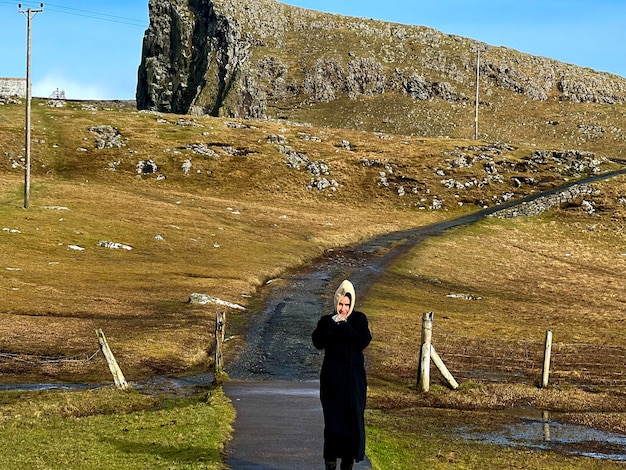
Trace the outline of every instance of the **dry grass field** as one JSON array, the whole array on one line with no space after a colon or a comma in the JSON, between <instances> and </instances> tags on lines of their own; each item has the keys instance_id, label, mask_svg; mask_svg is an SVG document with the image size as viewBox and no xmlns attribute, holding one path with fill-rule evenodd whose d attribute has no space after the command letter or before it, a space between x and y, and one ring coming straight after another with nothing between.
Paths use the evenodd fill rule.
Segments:
<instances>
[{"instance_id":1,"label":"dry grass field","mask_svg":"<svg viewBox=\"0 0 626 470\"><path fill-rule=\"evenodd\" d=\"M383 330L380 355L385 373L407 381L415 380L416 356L410 364L406 360L420 340L422 312L432 311L436 314L433 344L437 345L437 326L441 343L449 332L454 336L495 342L512 340L542 342L546 329L553 332L554 342L588 344L624 348L626 333L625 313L626 297L622 279L626 272L625 205L617 202L626 189L626 178L598 184L602 192L617 203L596 216L582 215L579 210L560 209L539 217L508 219L488 218L474 226L461 228L421 244L385 275L384 281L373 288L368 297L368 307L374 314L376 328ZM465 294L469 299L449 294ZM404 351L398 354L395 347L399 347ZM394 341L388 341L390 335L394 335ZM397 300L386 306L389 299Z\"/></svg>"},{"instance_id":2,"label":"dry grass field","mask_svg":"<svg viewBox=\"0 0 626 470\"><path fill-rule=\"evenodd\" d=\"M139 381L162 374L188 374L212 369L213 323L220 306L189 304L190 293L203 293L247 308L229 311L227 356L237 353L246 326L262 303L265 284L311 261L329 248L350 245L382 233L426 225L490 206L506 197L519 197L582 177L556 163L535 167L528 162L539 145L507 145L440 138L431 139L275 122L259 122L141 113L124 106L69 103L63 108L52 108L36 100L33 109L33 156L30 207L23 209L23 106L9 104L0 108L0 244L0 349L2 382L103 382L111 379L103 359L81 360L98 350L95 329L102 328L129 381ZM443 351L451 351L467 337L479 341L542 341L546 330L553 330L555 342L607 345L623 348L625 335L626 215L626 179L621 177L593 184L600 191L587 197L596 209L590 215L580 199L536 217L508 219L489 218L473 226L456 229L413 248L368 294L361 306L371 319L375 340L369 350L372 410L383 410L391 420L425 407L481 410L526 405L564 411L623 411L624 387L596 387L590 391L565 384L542 392L533 384L480 384L480 377L465 379L458 394L436 384L428 396L414 393L421 313L435 311L435 347L445 334L455 336ZM94 126L110 126L118 130L123 146L98 149ZM449 186L441 180L484 181L484 161L493 161L503 179L482 185ZM607 429L626 431L620 414L573 416ZM463 365L442 355L453 372L463 374ZM310 162L328 165L327 173L306 169ZM618 163L600 159L601 170L617 169ZM513 178L534 178L536 185L516 185ZM322 177L335 182L334 188L316 188ZM133 249L99 247L102 241L122 244ZM154 172L140 171L142 161L156 165ZM467 300L449 294L464 294L479 300Z\"/></svg>"},{"instance_id":3,"label":"dry grass field","mask_svg":"<svg viewBox=\"0 0 626 470\"><path fill-rule=\"evenodd\" d=\"M4 106L2 141L4 152L0 222L2 227L1 322L0 348L4 353L35 357L67 358L98 350L94 329L102 327L132 381L158 374L209 367L215 311L220 307L189 305L189 294L197 292L249 307L260 285L283 272L301 265L330 247L348 244L377 234L410 226L417 220L435 220L434 214L417 214L374 194L372 200L363 200L362 190L352 196L347 189L332 194L306 188L307 180L302 171L290 169L267 136L283 133L298 145L300 127L288 128L270 123L255 123L240 129L229 127L221 120L206 118L197 121L177 116L163 118L122 108L87 109L53 108L34 106L33 156L30 207L24 210L20 132L21 106ZM75 368L53 362L42 369L23 362L4 364L7 380L83 380L106 379L107 370L101 363ZM328 130L321 148L305 149L312 160L327 152L336 162L338 180L344 171L350 181L355 163L344 163L339 145L343 137L359 143L360 134L335 135ZM127 141L124 147L96 150L90 126L113 125ZM208 157L195 155L185 147L203 142L218 152ZM137 161L156 161L158 174L137 175ZM124 244L133 250L98 247L101 240ZM185 177L180 164L191 157L194 170ZM227 154L223 149L239 149L245 156ZM235 311L233 327L238 325ZM187 125L176 125L179 119Z\"/></svg>"},{"instance_id":4,"label":"dry grass field","mask_svg":"<svg viewBox=\"0 0 626 470\"><path fill-rule=\"evenodd\" d=\"M101 327L134 377L209 367L213 317L219 306L189 304L190 293L203 293L250 308L248 313L233 312L233 327L243 326L261 300L257 294L266 281L304 264L332 247L349 245L381 233L424 225L493 204L507 194L515 198L570 181L572 176L556 164L532 165L527 162L537 147L499 146L447 139L428 139L269 122L236 122L220 119L139 113L128 107L69 103L65 108L50 108L43 102L34 102L31 207L23 209L23 153L20 128L22 106L5 105L0 116L3 156L0 188L2 249L0 348L4 353L68 357L97 349L94 330ZM472 336L541 339L544 329L553 329L558 340L619 342L624 300L620 280L625 264L623 178L596 184L600 191L593 197L595 212L589 216L578 201L536 218L490 219L421 245L391 272L397 316L433 310L446 328ZM79 370L39 371L23 364L18 381L42 372L55 380L98 378L99 364ZM483 163L487 159L500 169L501 179L460 189L445 181L485 181ZM318 176L304 169L311 162L327 165L322 177L335 182L335 188L319 189L310 185ZM119 135L98 148L95 126L112 126ZM483 299L477 303L445 297L451 293L470 294ZM512 179L530 176L539 184L517 187ZM97 245L104 241L123 244L133 249L111 249ZM155 164L153 173L137 170L140 161ZM606 160L600 166L607 171L617 166ZM386 310L376 302L374 312Z\"/></svg>"}]
</instances>

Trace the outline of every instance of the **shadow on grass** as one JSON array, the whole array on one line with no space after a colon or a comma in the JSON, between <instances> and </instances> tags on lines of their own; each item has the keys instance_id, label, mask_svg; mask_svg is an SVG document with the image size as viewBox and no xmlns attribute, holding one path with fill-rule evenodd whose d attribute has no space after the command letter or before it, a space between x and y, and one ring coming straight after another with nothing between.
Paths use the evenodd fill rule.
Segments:
<instances>
[{"instance_id":1,"label":"shadow on grass","mask_svg":"<svg viewBox=\"0 0 626 470\"><path fill-rule=\"evenodd\" d=\"M147 455L159 460L166 460L174 463L186 465L195 463L200 464L209 464L220 462L222 457L218 450L209 446L204 447L195 445L185 445L184 441L176 445L166 445L154 442L137 441L121 437L115 438L107 436L101 436L99 441L111 445L121 453L127 455L131 458L134 455Z\"/></svg>"}]
</instances>

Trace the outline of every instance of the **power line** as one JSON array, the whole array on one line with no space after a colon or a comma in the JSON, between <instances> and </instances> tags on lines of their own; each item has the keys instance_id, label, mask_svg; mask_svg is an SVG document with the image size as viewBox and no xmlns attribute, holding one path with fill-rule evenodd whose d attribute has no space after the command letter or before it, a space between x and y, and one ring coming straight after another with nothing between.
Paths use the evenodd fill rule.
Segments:
<instances>
[{"instance_id":1,"label":"power line","mask_svg":"<svg viewBox=\"0 0 626 470\"><path fill-rule=\"evenodd\" d=\"M146 28L148 24L146 20L141 20L104 13L88 10L73 8L55 4L45 3L46 11L51 11L57 13L87 18L132 26ZM27 7L30 5L35 6L39 6L39 2L27 2L20 2ZM2 0L0 3L15 5L15 2L11 2Z\"/></svg>"},{"instance_id":2,"label":"power line","mask_svg":"<svg viewBox=\"0 0 626 470\"><path fill-rule=\"evenodd\" d=\"M54 4L46 3L46 7L47 11L53 11L59 13L90 18L93 19L121 24L125 24L131 26L146 27L148 22L140 20L102 13L86 10L72 8Z\"/></svg>"}]
</instances>

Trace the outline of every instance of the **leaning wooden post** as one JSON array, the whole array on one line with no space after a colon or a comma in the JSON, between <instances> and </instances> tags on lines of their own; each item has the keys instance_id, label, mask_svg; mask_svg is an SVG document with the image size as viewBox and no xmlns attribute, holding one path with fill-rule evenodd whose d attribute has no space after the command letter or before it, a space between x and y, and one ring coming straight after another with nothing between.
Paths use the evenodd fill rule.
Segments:
<instances>
[{"instance_id":1,"label":"leaning wooden post","mask_svg":"<svg viewBox=\"0 0 626 470\"><path fill-rule=\"evenodd\" d=\"M216 316L215 337L215 353L214 382L217 384L221 382L224 374L223 367L223 345L225 337L225 312L218 312Z\"/></svg>"},{"instance_id":2,"label":"leaning wooden post","mask_svg":"<svg viewBox=\"0 0 626 470\"><path fill-rule=\"evenodd\" d=\"M434 347L431 344L431 356L434 363L442 375L447 381L450 386L453 390L457 390L459 387L458 383L449 371L436 351Z\"/></svg>"},{"instance_id":3,"label":"leaning wooden post","mask_svg":"<svg viewBox=\"0 0 626 470\"><path fill-rule=\"evenodd\" d=\"M434 313L432 312L423 313L422 324L422 343L420 352L420 356L418 378L418 386L421 392L429 392L430 372L431 349L432 335L432 325Z\"/></svg>"},{"instance_id":4,"label":"leaning wooden post","mask_svg":"<svg viewBox=\"0 0 626 470\"><path fill-rule=\"evenodd\" d=\"M545 388L548 386L550 370L551 353L552 341L552 334L551 330L547 330L545 338L544 355L543 367L542 376L541 388Z\"/></svg>"},{"instance_id":5,"label":"leaning wooden post","mask_svg":"<svg viewBox=\"0 0 626 470\"><path fill-rule=\"evenodd\" d=\"M96 333L98 337L100 348L107 361L110 370L113 376L114 382L117 387L123 390L130 388L109 346L105 336L101 329L97 329Z\"/></svg>"}]
</instances>

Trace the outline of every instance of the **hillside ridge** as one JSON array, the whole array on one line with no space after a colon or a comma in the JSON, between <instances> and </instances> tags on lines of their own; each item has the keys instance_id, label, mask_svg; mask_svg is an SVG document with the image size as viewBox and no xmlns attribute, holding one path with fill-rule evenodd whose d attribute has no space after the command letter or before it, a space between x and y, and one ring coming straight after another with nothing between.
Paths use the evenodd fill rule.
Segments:
<instances>
[{"instance_id":1,"label":"hillside ridge","mask_svg":"<svg viewBox=\"0 0 626 470\"><path fill-rule=\"evenodd\" d=\"M553 122L561 122L553 116L565 111L552 108L565 104L621 105L626 104L626 79L619 76L487 44L479 41L445 33L429 28L325 13L291 6L271 0L203 0L191 3L183 0L150 0L150 24L145 34L137 87L137 108L173 113L261 119L285 119L338 127L388 131L433 136L469 134L458 122L466 119L470 127L474 103L477 51L481 51L480 66L481 106L488 109L496 122L508 117L504 106L530 105L544 103Z\"/></svg>"}]
</instances>

